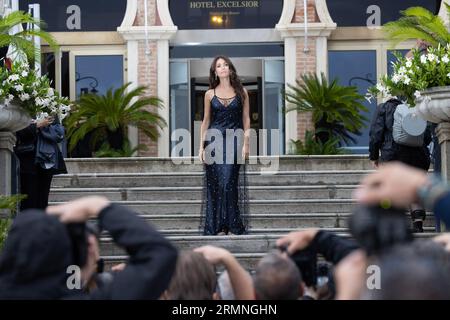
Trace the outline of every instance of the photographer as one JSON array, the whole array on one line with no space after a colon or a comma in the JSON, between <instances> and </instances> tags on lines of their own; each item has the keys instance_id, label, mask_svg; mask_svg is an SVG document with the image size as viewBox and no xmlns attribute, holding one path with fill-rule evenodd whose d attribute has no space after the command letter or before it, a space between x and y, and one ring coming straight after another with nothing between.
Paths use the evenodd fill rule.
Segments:
<instances>
[{"instance_id":1,"label":"photographer","mask_svg":"<svg viewBox=\"0 0 450 320\"><path fill-rule=\"evenodd\" d=\"M59 174L67 173L65 163L61 152L58 145L64 138L64 128L57 118L51 116L32 121L29 126L17 132L16 133L17 142L14 151L19 160L20 174L20 185L21 193L27 195L27 198L21 202L21 210L29 209L33 208L38 209L44 209L47 207L50 188L53 176Z\"/></svg>"},{"instance_id":2,"label":"photographer","mask_svg":"<svg viewBox=\"0 0 450 320\"><path fill-rule=\"evenodd\" d=\"M0 299L102 299L106 300L125 299L157 299L167 287L175 268L177 253L174 247L155 230L127 208L111 203L104 197L86 197L58 206L47 208L47 214L39 210L29 210L17 216L12 226L0 259ZM95 272L98 248L98 244L86 238L84 222L97 217L100 230L108 230L115 244L124 248L130 257L126 268L115 276L112 282L88 294L84 293L80 288L71 289L69 285L70 267L78 265L81 269L81 282L85 285Z\"/></svg>"},{"instance_id":3,"label":"photographer","mask_svg":"<svg viewBox=\"0 0 450 320\"><path fill-rule=\"evenodd\" d=\"M324 263L319 265L317 261L317 255L320 254L324 256L325 260L335 265L351 253L359 248L357 244L351 240L344 239L330 232L324 231L317 229L310 229L308 230L293 232L277 240L276 245L280 250L285 252L295 262L301 273L305 288L306 295L316 299L329 299L333 298L335 294L334 281L332 273L328 265Z\"/></svg>"}]
</instances>

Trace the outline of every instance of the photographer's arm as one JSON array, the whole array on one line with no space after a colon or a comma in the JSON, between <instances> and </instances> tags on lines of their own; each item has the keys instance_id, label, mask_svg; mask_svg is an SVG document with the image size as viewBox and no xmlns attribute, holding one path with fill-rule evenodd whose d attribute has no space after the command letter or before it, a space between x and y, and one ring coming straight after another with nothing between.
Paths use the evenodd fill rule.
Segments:
<instances>
[{"instance_id":1,"label":"photographer's arm","mask_svg":"<svg viewBox=\"0 0 450 320\"><path fill-rule=\"evenodd\" d=\"M341 237L330 232L324 231L319 231L313 241L313 243L316 247L317 253L322 254L326 260L335 264L339 263L341 260L351 253L360 248L354 241L347 239Z\"/></svg>"},{"instance_id":2,"label":"photographer's arm","mask_svg":"<svg viewBox=\"0 0 450 320\"><path fill-rule=\"evenodd\" d=\"M292 255L296 252L304 249L310 246L314 246L317 253L322 254L326 260L335 264L347 255L358 248L358 247L353 241L342 238L330 232L324 231L317 229L309 229L307 230L292 232L285 236L277 240L277 247L285 247L288 254Z\"/></svg>"},{"instance_id":3,"label":"photographer's arm","mask_svg":"<svg viewBox=\"0 0 450 320\"><path fill-rule=\"evenodd\" d=\"M228 273L236 300L254 300L254 293L252 277L250 275L240 264L234 256L227 250L222 248L211 246L204 246L193 250L203 254L206 259L215 265L221 264L224 265Z\"/></svg>"},{"instance_id":4,"label":"photographer's arm","mask_svg":"<svg viewBox=\"0 0 450 320\"><path fill-rule=\"evenodd\" d=\"M99 215L99 222L100 228L108 231L111 235L115 243L119 246L125 248L129 256L126 268L115 276L114 281L109 285L93 294L93 299L157 299L168 286L176 266L177 252L175 248L157 231L128 208L113 204L102 210Z\"/></svg>"}]
</instances>

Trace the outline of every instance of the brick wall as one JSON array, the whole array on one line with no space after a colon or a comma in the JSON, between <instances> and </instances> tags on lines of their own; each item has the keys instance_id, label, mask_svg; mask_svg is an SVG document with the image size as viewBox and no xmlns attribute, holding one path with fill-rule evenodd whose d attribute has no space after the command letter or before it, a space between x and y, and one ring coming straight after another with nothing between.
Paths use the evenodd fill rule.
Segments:
<instances>
[{"instance_id":1,"label":"brick wall","mask_svg":"<svg viewBox=\"0 0 450 320\"><path fill-rule=\"evenodd\" d=\"M157 46L155 41L149 41L150 56L146 55L146 41L139 41L139 63L138 82L140 86L144 86L148 88L145 94L154 96L157 95ZM146 136L141 132L139 132L139 144L143 144L148 147L148 151L141 151L138 156L157 156L158 152L157 145L157 141L152 141ZM152 108L154 112L157 109Z\"/></svg>"},{"instance_id":2,"label":"brick wall","mask_svg":"<svg viewBox=\"0 0 450 320\"><path fill-rule=\"evenodd\" d=\"M139 59L138 66L138 83L140 86L144 86L148 88L145 94L154 96L157 95L157 46L155 41L149 41L150 56L146 55L146 41L139 41L139 51L138 55ZM161 24L157 13L156 0L138 0L138 13L134 25L139 26L145 26L145 18L144 1L148 1L148 20L149 26ZM139 156L157 156L158 152L157 141L152 141L144 134L140 130L139 134L138 143L147 146L148 150L139 152ZM157 109L152 108L154 112Z\"/></svg>"},{"instance_id":3,"label":"brick wall","mask_svg":"<svg viewBox=\"0 0 450 320\"><path fill-rule=\"evenodd\" d=\"M147 1L148 9L148 21L149 25L156 25L157 15L156 0L146 0ZM138 10L135 25L139 26L143 26L145 21L144 12L145 14L144 2L145 0L138 0Z\"/></svg>"},{"instance_id":4,"label":"brick wall","mask_svg":"<svg viewBox=\"0 0 450 320\"><path fill-rule=\"evenodd\" d=\"M304 1L302 0L297 0L296 5L296 7L294 17L292 21L294 23L300 23L304 22ZM308 0L307 4L308 6L308 22L319 22L319 19L316 12L315 7L315 0Z\"/></svg>"}]
</instances>

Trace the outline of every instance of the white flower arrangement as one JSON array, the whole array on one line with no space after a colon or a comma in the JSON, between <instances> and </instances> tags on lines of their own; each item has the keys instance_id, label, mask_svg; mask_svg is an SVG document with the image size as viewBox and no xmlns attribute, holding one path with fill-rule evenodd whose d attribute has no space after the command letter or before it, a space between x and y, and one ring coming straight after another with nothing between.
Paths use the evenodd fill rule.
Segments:
<instances>
[{"instance_id":1,"label":"white flower arrangement","mask_svg":"<svg viewBox=\"0 0 450 320\"><path fill-rule=\"evenodd\" d=\"M70 113L70 104L68 99L60 96L51 86L49 79L45 76L39 77L34 70L29 68L28 64L18 63L14 63L9 71L5 66L0 69L0 82L2 86L0 90L0 104L2 108L7 107L14 101L29 113L32 118L41 118L45 115L57 116L61 121Z\"/></svg>"},{"instance_id":2,"label":"white flower arrangement","mask_svg":"<svg viewBox=\"0 0 450 320\"><path fill-rule=\"evenodd\" d=\"M411 57L404 57L396 53L397 62L393 62L393 73L391 77L386 76L382 77L377 85L369 89L368 93L366 97L369 101L380 94L385 98L389 98L395 96L406 100L410 106L414 106L416 99L422 97L422 91L429 88L450 85L450 43L446 46L430 47L424 54L414 49Z\"/></svg>"}]
</instances>

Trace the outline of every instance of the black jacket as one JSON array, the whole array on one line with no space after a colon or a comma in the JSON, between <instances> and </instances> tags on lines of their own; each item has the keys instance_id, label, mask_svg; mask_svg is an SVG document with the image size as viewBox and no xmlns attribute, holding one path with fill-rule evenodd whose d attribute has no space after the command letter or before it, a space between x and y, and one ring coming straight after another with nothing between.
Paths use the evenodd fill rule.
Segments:
<instances>
[{"instance_id":1,"label":"black jacket","mask_svg":"<svg viewBox=\"0 0 450 320\"><path fill-rule=\"evenodd\" d=\"M67 230L67 226L59 222L58 218L50 216L39 210L28 210L19 214L13 224L0 259L0 299L100 299L104 300L121 299L157 299L168 286L175 268L177 256L177 251L164 237L148 224L127 208L114 204L102 210L98 217L99 227L108 231L117 245L124 248L129 256L129 261L125 270L116 274L113 281L90 294L86 294L79 290L69 290L66 282L68 277L67 268L74 263L75 259L72 254L73 246Z\"/></svg>"},{"instance_id":2,"label":"black jacket","mask_svg":"<svg viewBox=\"0 0 450 320\"><path fill-rule=\"evenodd\" d=\"M394 120L394 113L398 105L402 103L400 100L392 99L384 103L377 106L376 111L372 119L370 130L369 155L369 159L373 161L379 160L382 162L395 161L399 161L412 166L426 170L428 170L430 165L430 155L427 147L432 141L430 125L425 131L424 144L422 147L411 147L398 144L394 142L392 133Z\"/></svg>"},{"instance_id":3,"label":"black jacket","mask_svg":"<svg viewBox=\"0 0 450 320\"><path fill-rule=\"evenodd\" d=\"M34 145L34 151L27 153L18 153L15 147L15 153L19 159L20 167L20 173L33 174L37 173L38 168L36 162L36 153L38 138L39 130L34 123L21 130L16 132L16 147L22 145L27 145L31 144ZM52 174L62 174L67 173L67 171L63 156L59 149L60 148L56 148L57 155L57 169L51 169L46 171Z\"/></svg>"}]
</instances>

